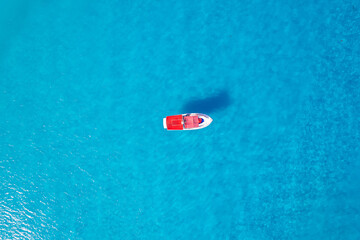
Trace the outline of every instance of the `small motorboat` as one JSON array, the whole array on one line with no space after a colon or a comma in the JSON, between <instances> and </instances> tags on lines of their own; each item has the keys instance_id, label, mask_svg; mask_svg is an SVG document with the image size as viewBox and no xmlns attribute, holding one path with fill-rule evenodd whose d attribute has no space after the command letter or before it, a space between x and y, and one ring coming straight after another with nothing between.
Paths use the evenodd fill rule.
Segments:
<instances>
[{"instance_id":1,"label":"small motorboat","mask_svg":"<svg viewBox=\"0 0 360 240\"><path fill-rule=\"evenodd\" d=\"M163 125L165 129L170 130L194 130L204 128L208 126L214 120L208 116L204 114L198 113L189 113L185 114L182 114L178 115L168 116L165 118L163 118Z\"/></svg>"}]
</instances>

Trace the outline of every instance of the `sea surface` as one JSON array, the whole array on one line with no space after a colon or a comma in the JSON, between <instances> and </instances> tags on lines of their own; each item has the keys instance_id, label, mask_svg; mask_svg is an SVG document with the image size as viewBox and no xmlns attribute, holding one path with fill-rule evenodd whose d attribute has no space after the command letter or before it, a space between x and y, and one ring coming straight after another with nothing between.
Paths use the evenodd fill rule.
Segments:
<instances>
[{"instance_id":1,"label":"sea surface","mask_svg":"<svg viewBox=\"0 0 360 240\"><path fill-rule=\"evenodd\" d=\"M0 239L46 239L195 240L338 239L345 240L360 239L360 1L356 0L141 0L48 0L0 0ZM213 123L207 128L197 131L167 131L163 129L162 117L187 112L202 112L213 117Z\"/></svg>"}]
</instances>

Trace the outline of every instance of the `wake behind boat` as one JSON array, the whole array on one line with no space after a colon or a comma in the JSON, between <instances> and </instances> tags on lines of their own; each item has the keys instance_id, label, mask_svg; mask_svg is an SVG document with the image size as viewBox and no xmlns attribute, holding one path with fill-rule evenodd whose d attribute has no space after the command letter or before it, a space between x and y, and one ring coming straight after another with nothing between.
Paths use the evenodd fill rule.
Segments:
<instances>
[{"instance_id":1,"label":"wake behind boat","mask_svg":"<svg viewBox=\"0 0 360 240\"><path fill-rule=\"evenodd\" d=\"M169 116L165 118L163 118L163 125L165 129L170 130L195 130L207 127L209 125L210 125L213 120L207 115L199 113L190 113L185 114Z\"/></svg>"}]
</instances>

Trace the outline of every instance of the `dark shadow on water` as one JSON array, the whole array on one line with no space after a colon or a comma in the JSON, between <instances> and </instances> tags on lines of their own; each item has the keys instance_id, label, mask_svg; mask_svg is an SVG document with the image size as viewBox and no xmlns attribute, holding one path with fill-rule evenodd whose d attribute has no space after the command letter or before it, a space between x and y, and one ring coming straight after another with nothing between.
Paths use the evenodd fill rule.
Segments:
<instances>
[{"instance_id":1,"label":"dark shadow on water","mask_svg":"<svg viewBox=\"0 0 360 240\"><path fill-rule=\"evenodd\" d=\"M210 96L206 98L200 99L194 98L190 100L184 104L182 109L184 113L203 113L205 114L210 113L227 108L231 103L231 100L229 95L227 91L225 90L222 91L215 95Z\"/></svg>"}]
</instances>

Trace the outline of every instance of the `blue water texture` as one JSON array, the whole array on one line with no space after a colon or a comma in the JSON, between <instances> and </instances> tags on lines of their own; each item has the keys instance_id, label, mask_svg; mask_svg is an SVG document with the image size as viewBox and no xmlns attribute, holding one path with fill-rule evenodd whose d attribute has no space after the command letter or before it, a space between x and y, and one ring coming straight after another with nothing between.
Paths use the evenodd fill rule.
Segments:
<instances>
[{"instance_id":1,"label":"blue water texture","mask_svg":"<svg viewBox=\"0 0 360 240\"><path fill-rule=\"evenodd\" d=\"M360 238L360 0L225 0L140 0L64 0L58 1L0 0L0 239L58 239L185 240L336 239L347 240ZM205 129L194 131L168 131L163 128L162 117L188 112L201 112L214 118L212 124Z\"/></svg>"}]
</instances>

